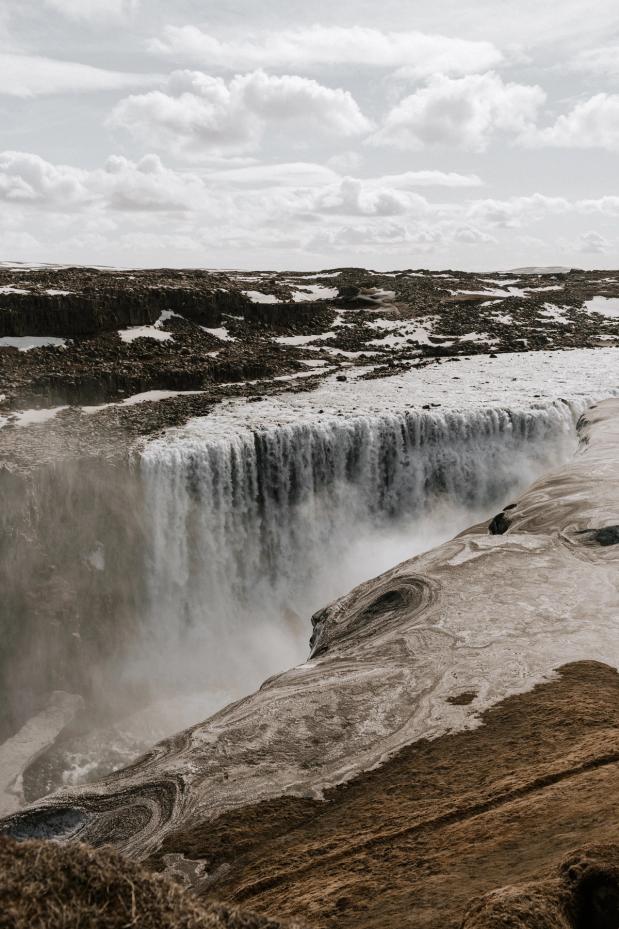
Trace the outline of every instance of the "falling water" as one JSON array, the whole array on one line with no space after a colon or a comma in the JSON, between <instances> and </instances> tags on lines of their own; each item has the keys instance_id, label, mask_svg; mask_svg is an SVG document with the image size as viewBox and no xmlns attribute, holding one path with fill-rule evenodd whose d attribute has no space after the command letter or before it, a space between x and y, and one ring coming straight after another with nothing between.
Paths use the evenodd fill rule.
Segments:
<instances>
[{"instance_id":1,"label":"falling water","mask_svg":"<svg viewBox=\"0 0 619 929\"><path fill-rule=\"evenodd\" d=\"M269 676L307 658L311 614L361 582L485 519L537 476L566 459L575 447L575 420L587 401L571 404L560 401L522 410L480 409L463 412L404 412L385 415L331 416L258 429L243 420L214 435L210 418L188 431L173 431L143 448L135 481L135 512L127 511L121 524L139 525L139 535L128 534L128 549L116 526L97 551L107 599L110 583L129 587L142 593L127 627L105 614L106 599L87 613L97 628L105 621L110 648L91 657L91 706L110 710L107 723L59 747L44 771L32 768L31 798L63 783L90 779L126 763L158 739L204 718L259 686ZM101 537L96 525L110 520L102 511L89 534ZM117 567L113 582L109 571L113 557ZM89 577L100 574L90 561ZM144 550L134 548L138 537Z\"/></svg>"},{"instance_id":2,"label":"falling water","mask_svg":"<svg viewBox=\"0 0 619 929\"><path fill-rule=\"evenodd\" d=\"M270 673L306 656L310 614L368 577L445 539L479 519L485 518L510 495L566 456L574 447L574 410L562 401L539 408L513 412L497 409L447 413L406 412L380 416L334 417L254 431L242 426L223 437L185 438L181 435L151 443L143 453L142 466L150 514L146 627L158 654L166 657L158 669L157 681L179 675L172 656L182 656L182 680L199 681L238 695Z\"/></svg>"}]
</instances>

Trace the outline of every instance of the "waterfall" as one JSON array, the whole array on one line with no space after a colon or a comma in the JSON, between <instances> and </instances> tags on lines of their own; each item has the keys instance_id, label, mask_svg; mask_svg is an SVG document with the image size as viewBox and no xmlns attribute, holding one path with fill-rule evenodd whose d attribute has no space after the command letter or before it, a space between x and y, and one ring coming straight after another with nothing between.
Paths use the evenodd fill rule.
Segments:
<instances>
[{"instance_id":1,"label":"waterfall","mask_svg":"<svg viewBox=\"0 0 619 929\"><path fill-rule=\"evenodd\" d=\"M271 673L306 656L310 614L363 580L447 538L507 502L507 498L549 468L564 460L574 447L574 420L581 407L560 401L518 411L483 409L464 412L395 412L388 415L327 418L254 430L243 424L223 436L178 434L149 443L142 455L141 466L149 514L145 630L161 658L157 680L179 675L173 656L182 656L182 680L202 682L238 695Z\"/></svg>"},{"instance_id":2,"label":"waterfall","mask_svg":"<svg viewBox=\"0 0 619 929\"><path fill-rule=\"evenodd\" d=\"M208 717L229 702L255 690L269 676L307 659L312 614L357 584L493 515L537 476L567 459L576 446L575 421L589 401L584 396L573 402L560 401L514 409L474 408L463 412L431 410L307 418L258 426L246 406L195 421L145 445L130 468L102 462L98 468L53 469L38 476L28 495L12 494L16 509L8 523L8 537L19 542L3 584L10 594L0 606L3 626L16 630L3 655L6 731L10 734L45 703L51 690L67 690L84 696L88 709L80 733L31 768L25 783L31 800L63 783L88 780L128 763L155 741ZM41 577L34 612L22 595L30 580ZM57 522L59 500L67 519Z\"/></svg>"}]
</instances>

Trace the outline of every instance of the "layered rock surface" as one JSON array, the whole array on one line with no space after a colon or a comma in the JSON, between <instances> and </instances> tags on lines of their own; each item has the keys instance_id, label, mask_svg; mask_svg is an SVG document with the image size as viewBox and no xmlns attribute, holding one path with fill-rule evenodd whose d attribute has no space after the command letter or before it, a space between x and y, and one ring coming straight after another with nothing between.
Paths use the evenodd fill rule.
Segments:
<instances>
[{"instance_id":1,"label":"layered rock surface","mask_svg":"<svg viewBox=\"0 0 619 929\"><path fill-rule=\"evenodd\" d=\"M495 519L364 584L314 617L313 656L307 663L266 682L258 692L155 748L132 767L90 787L64 791L6 820L3 827L14 835L78 838L96 845L109 843L158 869L200 873L195 889L204 895L241 902L278 917L296 915L313 926L458 926L468 899L506 884L544 878L569 850L586 842L619 841L615 809L619 772L619 638L616 634L619 604L619 401L607 400L593 407L580 422L580 448L572 463L546 476Z\"/></svg>"}]
</instances>

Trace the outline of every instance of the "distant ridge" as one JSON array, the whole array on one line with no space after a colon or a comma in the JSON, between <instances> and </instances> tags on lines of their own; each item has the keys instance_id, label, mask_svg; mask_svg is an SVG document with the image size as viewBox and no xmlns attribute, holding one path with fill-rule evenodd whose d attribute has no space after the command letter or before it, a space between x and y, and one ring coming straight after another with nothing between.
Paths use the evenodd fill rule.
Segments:
<instances>
[{"instance_id":1,"label":"distant ridge","mask_svg":"<svg viewBox=\"0 0 619 929\"><path fill-rule=\"evenodd\" d=\"M533 274L537 275L550 274L564 274L569 273L572 269L569 267L556 266L540 267L531 266L533 267L525 267L512 269L506 273L519 274Z\"/></svg>"}]
</instances>

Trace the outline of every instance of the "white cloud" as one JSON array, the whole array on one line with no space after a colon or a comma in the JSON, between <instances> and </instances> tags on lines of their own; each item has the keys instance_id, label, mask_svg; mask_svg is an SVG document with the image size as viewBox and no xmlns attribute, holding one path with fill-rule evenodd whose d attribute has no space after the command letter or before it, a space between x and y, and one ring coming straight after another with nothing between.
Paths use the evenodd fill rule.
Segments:
<instances>
[{"instance_id":1,"label":"white cloud","mask_svg":"<svg viewBox=\"0 0 619 929\"><path fill-rule=\"evenodd\" d=\"M70 19L79 20L92 20L96 21L106 19L121 19L131 16L137 9L139 5L139 0L44 0L45 4L55 11Z\"/></svg>"},{"instance_id":2,"label":"white cloud","mask_svg":"<svg viewBox=\"0 0 619 929\"><path fill-rule=\"evenodd\" d=\"M165 90L130 96L117 104L109 120L110 125L128 130L141 140L145 139L181 154L196 155L212 153L253 151L258 147L266 130L289 126L306 133L326 132L337 136L348 137L366 133L370 128L370 124L349 92L324 86L313 80L292 75L277 77L258 71L236 76L228 82L197 71L177 71L170 75Z\"/></svg>"},{"instance_id":3,"label":"white cloud","mask_svg":"<svg viewBox=\"0 0 619 929\"><path fill-rule=\"evenodd\" d=\"M319 192L308 206L312 211L324 214L331 213L349 215L384 216L400 215L411 212L426 213L428 205L426 200L421 196L374 182L369 183L353 178L344 178L339 183Z\"/></svg>"},{"instance_id":4,"label":"white cloud","mask_svg":"<svg viewBox=\"0 0 619 929\"><path fill-rule=\"evenodd\" d=\"M619 45L616 44L586 49L578 53L573 61L570 61L570 69L585 72L597 75L602 75L615 77L619 75Z\"/></svg>"},{"instance_id":5,"label":"white cloud","mask_svg":"<svg viewBox=\"0 0 619 929\"><path fill-rule=\"evenodd\" d=\"M110 90L152 85L157 79L155 75L143 74L135 74L111 71L72 61L63 61L36 55L5 53L0 52L0 94L22 97L56 94Z\"/></svg>"},{"instance_id":6,"label":"white cloud","mask_svg":"<svg viewBox=\"0 0 619 929\"><path fill-rule=\"evenodd\" d=\"M299 162L290 163L258 164L219 171L209 176L213 182L241 186L250 186L255 189L267 187L315 187L336 182L339 176L337 172L328 167L313 163Z\"/></svg>"},{"instance_id":7,"label":"white cloud","mask_svg":"<svg viewBox=\"0 0 619 929\"><path fill-rule=\"evenodd\" d=\"M360 152L352 150L340 152L330 157L326 164L335 171L341 174L350 174L358 172L364 163L364 159Z\"/></svg>"},{"instance_id":8,"label":"white cloud","mask_svg":"<svg viewBox=\"0 0 619 929\"><path fill-rule=\"evenodd\" d=\"M413 191L417 187L440 186L454 187L461 186L476 186L482 182L477 177L443 173L438 171L419 171L373 178L345 177L307 196L300 190L295 205L297 212L309 211L325 215L332 214L354 216L364 216L427 215L441 211L444 207L431 205L426 198Z\"/></svg>"},{"instance_id":9,"label":"white cloud","mask_svg":"<svg viewBox=\"0 0 619 929\"><path fill-rule=\"evenodd\" d=\"M192 25L166 27L162 39L155 39L150 44L151 50L208 67L245 70L256 68L286 68L292 66L298 69L319 65L347 65L377 67L389 69L404 66L418 76L428 76L438 71L448 74L465 74L495 67L502 59L502 53L489 42L426 34L416 31L387 32L360 26L345 27L315 25L311 27L261 33L230 41L223 40Z\"/></svg>"},{"instance_id":10,"label":"white cloud","mask_svg":"<svg viewBox=\"0 0 619 929\"><path fill-rule=\"evenodd\" d=\"M598 214L607 217L615 217L619 215L619 196L608 195L595 199L583 199L573 200L563 197L553 197L538 193L525 196L515 196L504 200L494 199L473 200L467 206L467 216L492 226L508 228L539 221L552 216L561 216L569 214L582 217Z\"/></svg>"},{"instance_id":11,"label":"white cloud","mask_svg":"<svg viewBox=\"0 0 619 929\"><path fill-rule=\"evenodd\" d=\"M73 204L85 202L92 198L88 191L86 183L88 176L87 172L76 168L65 166L55 166L34 154L19 152L5 151L0 154L0 198L14 203L31 204L36 202L59 203L68 208Z\"/></svg>"},{"instance_id":12,"label":"white cloud","mask_svg":"<svg viewBox=\"0 0 619 929\"><path fill-rule=\"evenodd\" d=\"M104 171L93 171L91 182L92 189L105 199L111 209L147 211L153 210L162 211L191 211L210 206L203 181L195 175L171 170L164 167L159 157L151 154L143 157L137 164L121 156L111 156L108 160Z\"/></svg>"},{"instance_id":13,"label":"white cloud","mask_svg":"<svg viewBox=\"0 0 619 929\"><path fill-rule=\"evenodd\" d=\"M33 255L40 244L36 238L31 234L26 232L10 231L7 232L3 231L2 240L4 260L9 260L14 257L18 258L22 255L27 254Z\"/></svg>"},{"instance_id":14,"label":"white cloud","mask_svg":"<svg viewBox=\"0 0 619 929\"><path fill-rule=\"evenodd\" d=\"M592 230L581 234L576 246L579 251L586 254L605 254L611 248L611 244L602 234Z\"/></svg>"},{"instance_id":15,"label":"white cloud","mask_svg":"<svg viewBox=\"0 0 619 929\"><path fill-rule=\"evenodd\" d=\"M578 202L579 208L582 213L598 213L609 216L619 216L619 196L615 195L608 195L595 199L585 199Z\"/></svg>"},{"instance_id":16,"label":"white cloud","mask_svg":"<svg viewBox=\"0 0 619 929\"><path fill-rule=\"evenodd\" d=\"M6 151L0 153L0 199L15 205L37 205L61 212L69 212L93 205L119 211L183 211L194 213L213 208L214 202L225 200L230 210L237 201L241 212L246 209L258 216L272 215L305 216L309 213L380 216L429 212L429 202L413 190L416 186L474 184L480 181L475 177L431 171L407 172L397 175L361 179L341 176L329 168L309 163L258 165L208 172L201 175L166 168L157 155L148 155L136 162L119 155L109 156L104 168L87 170L67 165L55 165L32 153Z\"/></svg>"},{"instance_id":17,"label":"white cloud","mask_svg":"<svg viewBox=\"0 0 619 929\"><path fill-rule=\"evenodd\" d=\"M455 241L468 245L475 245L486 244L496 242L495 238L486 232L467 224L455 228L453 232L453 237Z\"/></svg>"},{"instance_id":18,"label":"white cloud","mask_svg":"<svg viewBox=\"0 0 619 929\"><path fill-rule=\"evenodd\" d=\"M425 196L427 183L446 183L443 192L473 177L428 170L366 178L344 177L320 165L296 162L197 172L179 171L165 166L157 155L148 155L136 161L115 154L102 167L88 170L69 165L53 164L32 153L0 152L0 186L2 241L27 257L35 251L44 260L88 260L87 255L97 252L100 260L123 261L123 250L160 263L198 261L190 256L247 254L271 256L268 260L294 264L293 255L310 257L338 252L347 263L364 254L364 263L410 264L409 253L452 256L510 247L529 236L535 224L551 221L569 232L569 239L554 238L554 244L573 256L611 254L612 244L590 227L593 217L619 216L619 196L575 200L538 194L503 199L432 200ZM152 221L155 210L165 215L165 223Z\"/></svg>"},{"instance_id":19,"label":"white cloud","mask_svg":"<svg viewBox=\"0 0 619 929\"><path fill-rule=\"evenodd\" d=\"M456 188L478 187L483 185L482 181L477 175L471 174L465 175L454 172L445 172L437 170L422 170L418 171L409 171L396 175L388 175L381 178L378 183L402 189L417 187L430 187L434 186Z\"/></svg>"},{"instance_id":20,"label":"white cloud","mask_svg":"<svg viewBox=\"0 0 619 929\"><path fill-rule=\"evenodd\" d=\"M551 197L537 193L529 196L517 196L505 200L489 199L474 201L468 207L467 216L472 219L496 227L515 227L523 224L542 219L550 215L559 215L579 209L578 204L561 197Z\"/></svg>"},{"instance_id":21,"label":"white cloud","mask_svg":"<svg viewBox=\"0 0 619 929\"><path fill-rule=\"evenodd\" d=\"M209 176L217 181L239 185L250 185L255 188L262 187L316 187L337 183L343 175L348 176L352 174L349 170L350 160L345 158L343 170L338 170L338 159L331 159L328 166L303 162L260 164L220 171ZM367 178L363 181L366 185L404 190L420 187L468 188L482 186L483 182L477 175L435 170L406 171L397 175L387 175L377 178Z\"/></svg>"},{"instance_id":22,"label":"white cloud","mask_svg":"<svg viewBox=\"0 0 619 929\"><path fill-rule=\"evenodd\" d=\"M544 129L530 132L527 137L527 142L532 145L578 148L601 148L615 151L619 150L619 95L615 94L600 93L578 104L569 112L558 117L554 125Z\"/></svg>"},{"instance_id":23,"label":"white cloud","mask_svg":"<svg viewBox=\"0 0 619 929\"><path fill-rule=\"evenodd\" d=\"M492 243L496 241L491 235L470 225L464 226L450 221L436 223L430 226L427 222L413 223L390 220L380 220L372 223L358 223L326 228L314 234L306 244L307 250L319 253L338 252L370 255L400 253L410 250L412 253L431 254L438 250L458 244L466 246Z\"/></svg>"},{"instance_id":24,"label":"white cloud","mask_svg":"<svg viewBox=\"0 0 619 929\"><path fill-rule=\"evenodd\" d=\"M545 93L540 87L505 82L495 73L490 72L482 75L470 75L455 80L439 75L413 94L408 96L395 106L387 116L382 127L372 138L372 143L414 149L435 145L451 146L483 151L496 133L522 134L533 126L539 110L545 99Z\"/></svg>"},{"instance_id":25,"label":"white cloud","mask_svg":"<svg viewBox=\"0 0 619 929\"><path fill-rule=\"evenodd\" d=\"M14 205L47 207L64 213L94 204L114 210L135 211L186 211L203 208L208 205L207 190L202 180L194 175L165 169L157 155L148 155L136 163L121 156L110 156L104 169L88 171L71 166L51 164L35 154L20 152L0 151L0 199Z\"/></svg>"}]
</instances>

